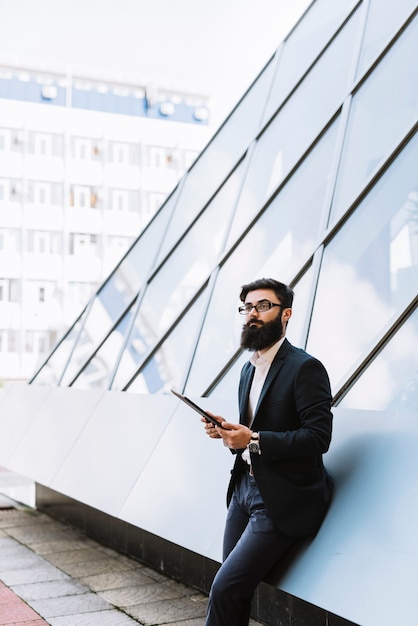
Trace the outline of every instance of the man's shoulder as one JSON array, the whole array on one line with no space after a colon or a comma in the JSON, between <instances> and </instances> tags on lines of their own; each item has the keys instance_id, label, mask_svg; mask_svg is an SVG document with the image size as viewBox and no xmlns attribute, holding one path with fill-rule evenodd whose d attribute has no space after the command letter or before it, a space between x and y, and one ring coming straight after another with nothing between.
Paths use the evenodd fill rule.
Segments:
<instances>
[{"instance_id":1,"label":"man's shoulder","mask_svg":"<svg viewBox=\"0 0 418 626\"><path fill-rule=\"evenodd\" d=\"M321 362L315 357L302 348L297 347L292 344L286 339L281 348L279 352L280 353L282 352L283 357L284 357L295 363L300 364L309 361L317 363Z\"/></svg>"}]
</instances>

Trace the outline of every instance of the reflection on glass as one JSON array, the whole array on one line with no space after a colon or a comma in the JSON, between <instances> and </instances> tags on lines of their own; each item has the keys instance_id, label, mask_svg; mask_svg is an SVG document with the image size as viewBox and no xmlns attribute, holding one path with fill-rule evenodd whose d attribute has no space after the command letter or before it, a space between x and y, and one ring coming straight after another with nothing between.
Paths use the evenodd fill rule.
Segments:
<instances>
[{"instance_id":1,"label":"reflection on glass","mask_svg":"<svg viewBox=\"0 0 418 626\"><path fill-rule=\"evenodd\" d=\"M126 390L130 392L145 393L160 393L169 392L170 388L182 389L184 380L194 347L197 333L201 323L205 301L204 293L184 315L159 348L146 363L137 376ZM122 371L117 375L120 382L124 377L126 385L128 379L125 375L133 373L130 367L126 368L127 363L125 359Z\"/></svg>"},{"instance_id":2,"label":"reflection on glass","mask_svg":"<svg viewBox=\"0 0 418 626\"><path fill-rule=\"evenodd\" d=\"M255 225L253 229L260 240L257 246L261 249L254 254L263 253L264 248L276 245L275 251L278 269L284 264L290 264L290 275L308 255L312 253L312 246L317 240L321 227L326 226L323 211L328 209L324 204L329 185L338 124L337 120L322 138L270 205L265 214ZM249 224L260 207L256 196L251 196L249 188L240 200L229 236L228 247L234 243L238 237ZM265 240L273 242L266 244Z\"/></svg>"},{"instance_id":3,"label":"reflection on glass","mask_svg":"<svg viewBox=\"0 0 418 626\"><path fill-rule=\"evenodd\" d=\"M110 278L103 286L95 297L89 311L84 325L72 355L71 361L65 371L62 382L65 385L70 383L97 346L101 343L117 320L122 314L127 304L126 299L127 295L126 288L126 283L120 281L120 273L115 273Z\"/></svg>"},{"instance_id":4,"label":"reflection on glass","mask_svg":"<svg viewBox=\"0 0 418 626\"><path fill-rule=\"evenodd\" d=\"M115 367L115 361L118 357L124 344L126 335L129 330L132 320L133 311L135 308L135 302L126 313L116 327L110 334L94 356L83 369L72 384L73 387L82 388L98 388L105 389L109 388L110 377Z\"/></svg>"},{"instance_id":5,"label":"reflection on glass","mask_svg":"<svg viewBox=\"0 0 418 626\"><path fill-rule=\"evenodd\" d=\"M83 316L81 316L70 329L60 342L48 359L35 375L31 381L31 383L42 385L58 385L76 340L79 334L82 323Z\"/></svg>"},{"instance_id":6,"label":"reflection on glass","mask_svg":"<svg viewBox=\"0 0 418 626\"><path fill-rule=\"evenodd\" d=\"M332 219L337 219L348 207L371 174L375 171L417 119L418 101L418 82L416 78L416 61L418 57L418 17L405 32L354 97L347 132L332 210Z\"/></svg>"},{"instance_id":7,"label":"reflection on glass","mask_svg":"<svg viewBox=\"0 0 418 626\"><path fill-rule=\"evenodd\" d=\"M70 383L96 348L100 343L126 308L132 301L154 265L157 251L156 244L162 237L175 202L177 191L176 189L161 209L95 296L92 306L87 308L83 318L83 330L79 332L81 324L77 326L77 332L73 332L57 349L33 381L38 383L42 380L50 380L52 375L57 378L61 377L70 351L74 348L71 360L62 378L61 384L66 385Z\"/></svg>"},{"instance_id":8,"label":"reflection on glass","mask_svg":"<svg viewBox=\"0 0 418 626\"><path fill-rule=\"evenodd\" d=\"M161 242L166 230L178 196L178 187L176 189L140 236L133 246L111 276L109 280L114 280L117 284L117 288L123 298L124 303L128 304L137 293L149 275L150 271L155 267L156 259Z\"/></svg>"},{"instance_id":9,"label":"reflection on glass","mask_svg":"<svg viewBox=\"0 0 418 626\"><path fill-rule=\"evenodd\" d=\"M249 356L248 352L242 352L209 395L210 396L218 398L236 398L238 403L238 388L240 377L240 373L243 366L248 360ZM202 395L202 391L200 395Z\"/></svg>"},{"instance_id":10,"label":"reflection on glass","mask_svg":"<svg viewBox=\"0 0 418 626\"><path fill-rule=\"evenodd\" d=\"M280 56L269 100L266 116L266 122L280 105L327 43L347 14L353 4L352 0L315 0L302 20L289 36L280 52Z\"/></svg>"},{"instance_id":11,"label":"reflection on glass","mask_svg":"<svg viewBox=\"0 0 418 626\"><path fill-rule=\"evenodd\" d=\"M178 205L171 224L170 229L158 260L162 260L196 216L208 201L216 188L220 186L247 149L256 134L261 122L262 111L264 107L271 82L274 60L272 60L265 68L253 85L201 155L185 178L181 191Z\"/></svg>"},{"instance_id":12,"label":"reflection on glass","mask_svg":"<svg viewBox=\"0 0 418 626\"><path fill-rule=\"evenodd\" d=\"M357 30L358 11L318 61L260 138L256 147L244 188L242 201L252 207L254 203L260 208L323 129L341 104L347 89L349 69L352 62L350 53Z\"/></svg>"},{"instance_id":13,"label":"reflection on glass","mask_svg":"<svg viewBox=\"0 0 418 626\"><path fill-rule=\"evenodd\" d=\"M334 386L340 382L350 369L376 341L391 316L400 312L416 294L418 257L418 234L417 230L418 210L418 136L416 135L330 243L325 250L318 285L307 349L325 363Z\"/></svg>"},{"instance_id":14,"label":"reflection on glass","mask_svg":"<svg viewBox=\"0 0 418 626\"><path fill-rule=\"evenodd\" d=\"M117 320L131 303L146 280L155 263L156 252L163 236L175 201L176 193L174 193L152 221L98 292L88 313L87 318L71 359L71 362L65 372L62 383L69 384L81 369L88 358L107 335Z\"/></svg>"},{"instance_id":15,"label":"reflection on glass","mask_svg":"<svg viewBox=\"0 0 418 626\"><path fill-rule=\"evenodd\" d=\"M146 329L146 333L141 332L145 349L151 348L174 321L209 276L225 244L226 230L229 224L230 216L235 204L242 175L242 165L230 177L182 240L180 244L165 261L148 286L140 307L137 326Z\"/></svg>"},{"instance_id":16,"label":"reflection on glass","mask_svg":"<svg viewBox=\"0 0 418 626\"><path fill-rule=\"evenodd\" d=\"M403 324L395 335L369 366L359 379L343 398L339 406L352 409L404 411L418 413L418 313L416 309L414 314Z\"/></svg>"},{"instance_id":17,"label":"reflection on glass","mask_svg":"<svg viewBox=\"0 0 418 626\"><path fill-rule=\"evenodd\" d=\"M371 0L369 4L366 28L358 70L358 77L362 74L381 51L390 39L396 32L405 19L416 7L416 0L398 0L395 2L383 2L380 0Z\"/></svg>"}]
</instances>

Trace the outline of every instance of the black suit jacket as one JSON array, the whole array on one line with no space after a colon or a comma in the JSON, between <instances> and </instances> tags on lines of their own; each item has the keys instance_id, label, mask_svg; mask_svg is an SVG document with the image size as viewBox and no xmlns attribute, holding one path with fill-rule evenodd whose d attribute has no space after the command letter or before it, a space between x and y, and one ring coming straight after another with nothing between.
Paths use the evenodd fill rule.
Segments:
<instances>
[{"instance_id":1,"label":"black suit jacket","mask_svg":"<svg viewBox=\"0 0 418 626\"><path fill-rule=\"evenodd\" d=\"M328 450L332 431L331 392L327 372L322 364L303 350L293 347L286 338L270 367L254 416L252 430L260 433L261 455L251 453L253 473L266 507L277 529L290 536L304 536L316 533L326 513L331 498L332 481L323 464L322 455ZM239 387L240 422L247 424L249 392L255 369L248 361L243 367ZM229 505L235 483L248 466L241 458L241 454L237 454L226 499Z\"/></svg>"}]
</instances>

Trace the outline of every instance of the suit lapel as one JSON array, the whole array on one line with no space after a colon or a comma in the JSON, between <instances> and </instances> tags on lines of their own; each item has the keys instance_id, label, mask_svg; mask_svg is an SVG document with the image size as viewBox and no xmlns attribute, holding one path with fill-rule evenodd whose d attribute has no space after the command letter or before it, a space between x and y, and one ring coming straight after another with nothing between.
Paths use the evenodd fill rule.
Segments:
<instances>
[{"instance_id":1,"label":"suit lapel","mask_svg":"<svg viewBox=\"0 0 418 626\"><path fill-rule=\"evenodd\" d=\"M247 425L248 415L248 410L249 394L251 385L254 375L255 369L253 365L248 361L244 366L242 372L240 383L239 401L240 419L240 423Z\"/></svg>"}]
</instances>

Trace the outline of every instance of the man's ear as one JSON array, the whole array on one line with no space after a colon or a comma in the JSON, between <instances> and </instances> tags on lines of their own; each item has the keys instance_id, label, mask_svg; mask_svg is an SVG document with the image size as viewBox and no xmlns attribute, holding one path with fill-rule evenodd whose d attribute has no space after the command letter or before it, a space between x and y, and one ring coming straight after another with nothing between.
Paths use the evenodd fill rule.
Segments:
<instances>
[{"instance_id":1,"label":"man's ear","mask_svg":"<svg viewBox=\"0 0 418 626\"><path fill-rule=\"evenodd\" d=\"M292 314L292 310L291 308L287 308L283 310L283 316L282 318L284 322L287 322L290 318Z\"/></svg>"}]
</instances>

